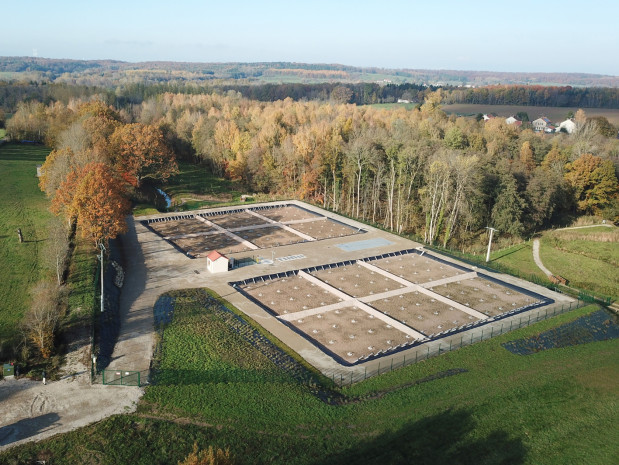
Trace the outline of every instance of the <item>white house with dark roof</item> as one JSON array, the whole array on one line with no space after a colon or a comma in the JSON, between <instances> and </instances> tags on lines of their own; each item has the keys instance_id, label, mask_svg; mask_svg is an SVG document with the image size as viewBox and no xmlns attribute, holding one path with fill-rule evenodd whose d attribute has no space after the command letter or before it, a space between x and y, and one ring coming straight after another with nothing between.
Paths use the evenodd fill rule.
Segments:
<instances>
[{"instance_id":1,"label":"white house with dark roof","mask_svg":"<svg viewBox=\"0 0 619 465\"><path fill-rule=\"evenodd\" d=\"M542 117L537 119L532 122L533 129L536 131L544 131L550 126L552 126L551 122L548 118L544 117Z\"/></svg>"}]
</instances>

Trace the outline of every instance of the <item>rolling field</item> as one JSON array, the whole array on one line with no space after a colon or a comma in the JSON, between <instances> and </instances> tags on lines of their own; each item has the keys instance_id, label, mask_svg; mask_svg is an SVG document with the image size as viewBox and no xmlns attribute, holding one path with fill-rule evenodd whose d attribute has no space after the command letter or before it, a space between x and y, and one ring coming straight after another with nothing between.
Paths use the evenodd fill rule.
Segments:
<instances>
[{"instance_id":1,"label":"rolling field","mask_svg":"<svg viewBox=\"0 0 619 465\"><path fill-rule=\"evenodd\" d=\"M449 105L442 105L441 108L448 114L455 113L459 115L467 115L474 116L480 113L493 113L506 118L519 112L527 112L531 121L543 116L547 117L554 122L560 122L566 119L566 116L569 111L575 112L579 109L575 107L544 107L513 105L495 105L473 104L453 104ZM606 117L611 124L619 127L619 109L584 108L587 117L602 116Z\"/></svg>"},{"instance_id":2,"label":"rolling field","mask_svg":"<svg viewBox=\"0 0 619 465\"><path fill-rule=\"evenodd\" d=\"M497 105L475 104L444 104L440 107L448 114L454 113L460 116L475 116L480 113L495 113L500 116L506 118L520 112L527 112L531 121L543 116L547 117L554 122L560 122L566 119L566 116L569 111L575 112L579 109L576 107L546 107L515 105ZM619 128L619 109L584 108L585 112L588 117L601 116L606 117L610 123ZM413 103L408 104L389 103L385 104L374 104L370 106L381 109L403 109L411 110L415 108L417 104Z\"/></svg>"},{"instance_id":3,"label":"rolling field","mask_svg":"<svg viewBox=\"0 0 619 465\"><path fill-rule=\"evenodd\" d=\"M163 331L155 385L148 387L136 413L112 417L99 423L39 443L20 446L0 455L1 463L26 463L44 455L57 463L113 463L160 464L176 463L190 452L195 441L201 447L229 448L236 464L349 464L419 463L432 464L562 464L567 463L614 464L619 452L614 436L617 406L615 381L619 375L619 345L616 339L544 351L528 356L514 355L500 344L539 333L597 310L591 305L520 330L371 379L344 390L336 390L323 383L232 311L224 310L202 290L172 292L168 300L175 301L174 315Z\"/></svg>"},{"instance_id":4,"label":"rolling field","mask_svg":"<svg viewBox=\"0 0 619 465\"><path fill-rule=\"evenodd\" d=\"M36 164L42 163L49 152L47 148L41 146L0 144L0 173L4 174L0 187L0 344L15 343L20 334L15 330L30 302L29 290L33 284L49 272L40 265L40 255L47 232L47 222L52 216L48 209L49 202L39 188L36 176ZM17 228L21 228L24 238L24 243L18 243Z\"/></svg>"},{"instance_id":5,"label":"rolling field","mask_svg":"<svg viewBox=\"0 0 619 465\"><path fill-rule=\"evenodd\" d=\"M549 230L542 233L541 240L540 257L545 266L555 274L566 278L570 285L583 289L619 298L619 246L619 228L599 226L590 228L576 229ZM533 259L531 243L527 242L497 253L493 254L492 261L509 267L525 275L533 275L543 280L547 279L535 264Z\"/></svg>"}]
</instances>

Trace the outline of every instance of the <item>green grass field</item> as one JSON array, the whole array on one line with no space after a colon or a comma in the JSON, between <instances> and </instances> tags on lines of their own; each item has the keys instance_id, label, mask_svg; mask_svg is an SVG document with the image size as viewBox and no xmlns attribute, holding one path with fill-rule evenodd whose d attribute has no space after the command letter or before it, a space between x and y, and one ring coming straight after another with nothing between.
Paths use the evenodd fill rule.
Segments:
<instances>
[{"instance_id":1,"label":"green grass field","mask_svg":"<svg viewBox=\"0 0 619 465\"><path fill-rule=\"evenodd\" d=\"M93 425L37 443L20 446L0 455L0 463L29 463L44 453L56 463L149 464L175 464L189 453L195 441L202 449L211 445L230 450L237 464L374 464L395 463L448 464L545 464L586 463L590 465L616 463L619 452L615 431L617 406L616 380L619 375L619 343L613 340L544 351L530 356L517 356L501 347L503 342L540 333L595 310L594 305L377 377L340 391L350 401L340 405L330 405L311 393L309 388L296 381L217 317L215 311L199 303L204 294L197 290L177 292L174 319L164 330L156 385L148 387L136 413L115 416ZM468 370L460 374L415 385L410 384L449 369Z\"/></svg>"},{"instance_id":2,"label":"green grass field","mask_svg":"<svg viewBox=\"0 0 619 465\"><path fill-rule=\"evenodd\" d=\"M0 140L4 138L6 134L6 130L2 128L0 130Z\"/></svg>"},{"instance_id":3,"label":"green grass field","mask_svg":"<svg viewBox=\"0 0 619 465\"><path fill-rule=\"evenodd\" d=\"M50 272L42 268L40 262L40 255L47 233L46 227L51 215L48 210L49 202L39 188L36 176L36 164L42 163L49 152L47 148L40 146L4 144L0 146L0 173L4 174L0 187L0 344L12 344L20 337L17 328L30 302L29 289L36 282ZM25 243L18 243L17 228L21 228Z\"/></svg>"},{"instance_id":4,"label":"green grass field","mask_svg":"<svg viewBox=\"0 0 619 465\"><path fill-rule=\"evenodd\" d=\"M208 207L239 203L242 194L247 191L242 184L212 175L207 167L179 160L179 174L172 177L161 187L172 199L172 205L170 210L191 210ZM135 216L155 214L158 212L154 205L141 203L135 206L133 212Z\"/></svg>"},{"instance_id":5,"label":"green grass field","mask_svg":"<svg viewBox=\"0 0 619 465\"><path fill-rule=\"evenodd\" d=\"M550 230L542 233L540 241L540 257L544 265L554 274L566 278L572 286L613 297L619 299L619 246L619 228L609 228L601 226L583 229L559 230ZM493 253L491 257L493 263L497 263L515 270L523 276L533 275L545 281L545 276L534 263L532 251L532 243L528 242L502 251Z\"/></svg>"}]
</instances>

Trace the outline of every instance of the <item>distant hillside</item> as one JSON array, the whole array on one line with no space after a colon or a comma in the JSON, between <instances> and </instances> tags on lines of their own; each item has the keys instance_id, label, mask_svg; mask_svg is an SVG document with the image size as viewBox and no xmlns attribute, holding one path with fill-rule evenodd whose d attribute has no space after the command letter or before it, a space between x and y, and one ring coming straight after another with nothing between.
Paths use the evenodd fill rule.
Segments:
<instances>
[{"instance_id":1,"label":"distant hillside","mask_svg":"<svg viewBox=\"0 0 619 465\"><path fill-rule=\"evenodd\" d=\"M260 63L198 63L176 62L149 62L133 63L110 60L78 60L25 57L0 57L0 80L32 80L48 82L68 82L76 84L110 87L122 82L128 83L142 81L148 83L222 81L227 82L240 80L247 84L276 83L314 83L337 82L350 83L371 82L400 84L407 83L441 86L479 86L503 84L590 87L619 87L619 77L584 73L519 73L480 71L448 70L389 69L372 67L364 68L335 64L315 64L282 62Z\"/></svg>"}]
</instances>

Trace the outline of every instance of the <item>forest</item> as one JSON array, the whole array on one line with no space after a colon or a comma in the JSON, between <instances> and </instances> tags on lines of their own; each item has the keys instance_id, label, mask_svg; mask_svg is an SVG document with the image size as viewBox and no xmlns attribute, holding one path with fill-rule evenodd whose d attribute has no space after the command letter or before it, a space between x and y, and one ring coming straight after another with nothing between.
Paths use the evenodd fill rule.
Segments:
<instances>
[{"instance_id":1,"label":"forest","mask_svg":"<svg viewBox=\"0 0 619 465\"><path fill-rule=\"evenodd\" d=\"M107 180L101 188L120 191L109 211L127 211L126 198L136 197L142 184L164 185L165 179L176 171L175 159L180 158L208 165L214 174L241 182L252 192L303 199L399 233L413 233L430 244L458 247L482 241L486 225L497 229L502 238L523 239L542 229L563 224L582 214L598 214L611 221L619 221L617 169L619 140L605 136L594 119L588 119L583 109L574 116L578 128L574 134L540 134L511 126L498 117L485 123L471 118L448 117L441 109L443 90L428 93L422 105L413 110L387 110L334 102L280 100L273 102L250 101L234 90L221 94L195 95L164 93L118 111L99 100L72 99L67 105L59 103L22 102L7 124L7 136L14 140L35 140L54 148L43 167L42 186L57 210L78 222L96 244L122 230L114 220L103 230L96 230L78 194L80 181L92 176ZM101 207L104 198L91 200Z\"/></svg>"}]
</instances>

